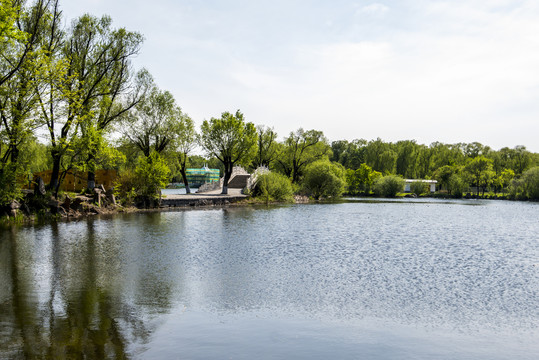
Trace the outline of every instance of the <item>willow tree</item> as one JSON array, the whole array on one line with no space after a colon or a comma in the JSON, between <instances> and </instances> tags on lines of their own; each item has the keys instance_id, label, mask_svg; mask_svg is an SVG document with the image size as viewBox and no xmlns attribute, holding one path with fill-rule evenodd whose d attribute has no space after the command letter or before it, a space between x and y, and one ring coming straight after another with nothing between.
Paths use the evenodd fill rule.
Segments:
<instances>
[{"instance_id":1,"label":"willow tree","mask_svg":"<svg viewBox=\"0 0 539 360\"><path fill-rule=\"evenodd\" d=\"M307 165L321 159L327 158L331 153L331 149L326 138L321 131L311 130L306 131L301 128L295 132L291 132L288 138L286 138L277 160L286 176L292 179L292 183L298 183Z\"/></svg>"},{"instance_id":2,"label":"willow tree","mask_svg":"<svg viewBox=\"0 0 539 360\"><path fill-rule=\"evenodd\" d=\"M271 128L260 125L257 128L258 139L257 141L258 145L256 154L252 163L253 168L257 168L262 166L270 168L270 164L274 161L277 155L278 146L276 141L277 137L277 133Z\"/></svg>"},{"instance_id":3,"label":"willow tree","mask_svg":"<svg viewBox=\"0 0 539 360\"><path fill-rule=\"evenodd\" d=\"M113 29L111 17L105 16L99 18L86 14L73 21L72 25L65 35L60 28L59 15L52 17L51 31L44 43L48 61L46 69L45 84L40 92L41 117L45 120L51 140L51 154L53 162L50 189L58 190L63 157L72 149L73 140L96 132L92 130L102 131L110 122L119 117L117 96L122 93L128 78L129 58L136 54L142 39L142 35L128 32L124 29ZM85 160L88 170L93 171L91 156Z\"/></svg>"},{"instance_id":4,"label":"willow tree","mask_svg":"<svg viewBox=\"0 0 539 360\"><path fill-rule=\"evenodd\" d=\"M252 160L255 155L257 147L257 131L253 123L245 122L243 114L239 110L234 114L227 112L222 113L221 118L211 118L209 121L205 120L201 127L201 133L200 144L209 157L215 157L224 164L224 178L222 194L228 194L228 183L231 177L234 165L248 165Z\"/></svg>"},{"instance_id":5,"label":"willow tree","mask_svg":"<svg viewBox=\"0 0 539 360\"><path fill-rule=\"evenodd\" d=\"M181 127L180 122L183 116L181 109L176 103L172 94L168 91L160 90L152 79L148 79L147 90L145 95L139 103L123 116L122 129L124 136L142 152L147 159L152 151L162 153L168 148L174 145L175 140L178 138L178 133Z\"/></svg>"}]
</instances>

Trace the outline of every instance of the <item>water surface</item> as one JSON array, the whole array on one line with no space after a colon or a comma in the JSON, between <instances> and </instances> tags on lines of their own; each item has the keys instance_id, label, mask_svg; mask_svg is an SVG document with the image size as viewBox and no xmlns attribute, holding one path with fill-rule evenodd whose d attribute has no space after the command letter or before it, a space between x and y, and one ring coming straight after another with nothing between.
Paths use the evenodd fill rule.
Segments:
<instances>
[{"instance_id":1,"label":"water surface","mask_svg":"<svg viewBox=\"0 0 539 360\"><path fill-rule=\"evenodd\" d=\"M227 358L240 359L328 359L539 359L539 205L531 203L466 200L449 202L433 200L372 201L363 199L334 204L295 205L266 208L237 208L134 214L6 230L0 236L0 358L55 357L83 352L91 359L118 356L146 359L176 358L189 359Z\"/></svg>"}]
</instances>

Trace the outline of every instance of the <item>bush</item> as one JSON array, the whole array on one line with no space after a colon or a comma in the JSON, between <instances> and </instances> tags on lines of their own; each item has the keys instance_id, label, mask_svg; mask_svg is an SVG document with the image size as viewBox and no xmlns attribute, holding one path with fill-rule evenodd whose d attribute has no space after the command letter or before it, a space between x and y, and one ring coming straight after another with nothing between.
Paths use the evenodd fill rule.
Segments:
<instances>
[{"instance_id":1,"label":"bush","mask_svg":"<svg viewBox=\"0 0 539 360\"><path fill-rule=\"evenodd\" d=\"M450 176L448 183L448 188L452 197L457 198L462 198L463 193L467 191L468 190L468 186L465 180L460 176L456 174L454 174Z\"/></svg>"},{"instance_id":2,"label":"bush","mask_svg":"<svg viewBox=\"0 0 539 360\"><path fill-rule=\"evenodd\" d=\"M157 152L152 152L149 157L139 157L137 167L135 168L136 182L137 186L134 188L138 195L147 198L151 198L155 199L159 198L160 190L166 186L169 180L170 170L165 161Z\"/></svg>"},{"instance_id":3,"label":"bush","mask_svg":"<svg viewBox=\"0 0 539 360\"><path fill-rule=\"evenodd\" d=\"M345 170L343 166L337 163L333 163L326 160L320 160L313 163L306 168L305 175L302 183L303 187L307 194L318 200L322 198L333 198L340 197L344 192L346 185L346 179Z\"/></svg>"},{"instance_id":4,"label":"bush","mask_svg":"<svg viewBox=\"0 0 539 360\"><path fill-rule=\"evenodd\" d=\"M133 171L129 170L124 170L118 174L117 180L114 184L114 194L117 200L123 205L131 205L134 203L136 196L136 177Z\"/></svg>"},{"instance_id":5,"label":"bush","mask_svg":"<svg viewBox=\"0 0 539 360\"><path fill-rule=\"evenodd\" d=\"M374 191L376 195L386 197L395 197L398 193L403 191L405 183L403 179L395 175L390 175L379 178L375 183L374 186Z\"/></svg>"},{"instance_id":6,"label":"bush","mask_svg":"<svg viewBox=\"0 0 539 360\"><path fill-rule=\"evenodd\" d=\"M121 173L115 185L115 192L122 204L131 204L138 200L146 205L151 204L152 200L157 200L160 196L160 189L164 188L167 184L169 179L170 171L163 158L156 152L152 152L149 157L142 156L138 158L138 163L134 172L128 170Z\"/></svg>"},{"instance_id":7,"label":"bush","mask_svg":"<svg viewBox=\"0 0 539 360\"><path fill-rule=\"evenodd\" d=\"M420 181L416 181L410 184L410 189L412 193L418 196L422 195L422 194L427 192L429 187L428 188L428 184Z\"/></svg>"},{"instance_id":8,"label":"bush","mask_svg":"<svg viewBox=\"0 0 539 360\"><path fill-rule=\"evenodd\" d=\"M259 175L254 189L253 190L253 196L262 198L268 203L271 201L288 201L292 199L293 195L293 188L290 179L281 174L273 172L269 172L264 174Z\"/></svg>"}]
</instances>

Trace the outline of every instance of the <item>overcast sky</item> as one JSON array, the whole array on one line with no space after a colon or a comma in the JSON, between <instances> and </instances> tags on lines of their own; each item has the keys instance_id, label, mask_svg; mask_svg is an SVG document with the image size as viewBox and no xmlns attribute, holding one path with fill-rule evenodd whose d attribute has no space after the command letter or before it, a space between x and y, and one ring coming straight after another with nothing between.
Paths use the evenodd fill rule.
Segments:
<instances>
[{"instance_id":1,"label":"overcast sky","mask_svg":"<svg viewBox=\"0 0 539 360\"><path fill-rule=\"evenodd\" d=\"M233 1L217 0L88 0L84 1L62 0L65 18L70 20L84 13L112 16L114 26L140 32L146 37L142 52L135 61L136 68L146 67L153 75L160 88L171 91L179 104L199 125L205 119L219 116L224 111L241 110L248 121L273 127L282 138L298 128L322 130L330 140L363 138L369 140L379 137L386 141L412 139L427 145L435 141L449 143L478 141L495 149L506 146L525 145L530 151L539 152L539 0L396 0L392 1L312 0Z\"/></svg>"}]
</instances>

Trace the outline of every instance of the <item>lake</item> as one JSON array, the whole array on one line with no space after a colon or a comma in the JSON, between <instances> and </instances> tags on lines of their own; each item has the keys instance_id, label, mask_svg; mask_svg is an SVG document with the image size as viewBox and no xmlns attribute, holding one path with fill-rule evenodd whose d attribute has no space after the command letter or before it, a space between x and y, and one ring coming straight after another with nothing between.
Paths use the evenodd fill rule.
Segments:
<instances>
[{"instance_id":1,"label":"lake","mask_svg":"<svg viewBox=\"0 0 539 360\"><path fill-rule=\"evenodd\" d=\"M339 203L256 207L237 207L128 214L2 230L0 241L0 359L69 358L82 352L87 358L190 359L539 359L539 203L469 200L447 201L428 199L383 200L351 199Z\"/></svg>"}]
</instances>

